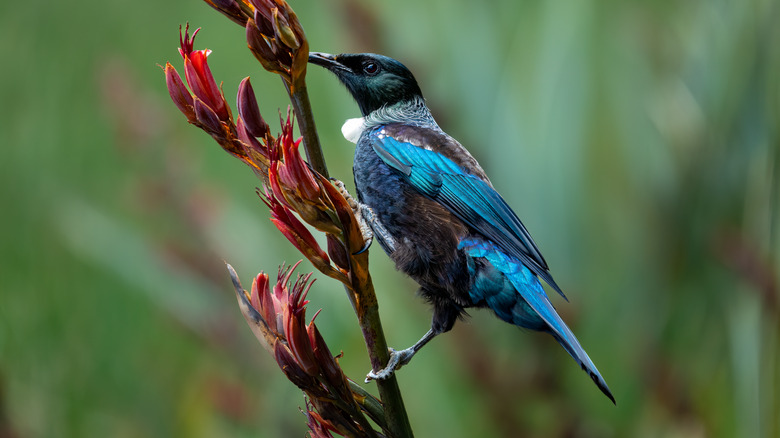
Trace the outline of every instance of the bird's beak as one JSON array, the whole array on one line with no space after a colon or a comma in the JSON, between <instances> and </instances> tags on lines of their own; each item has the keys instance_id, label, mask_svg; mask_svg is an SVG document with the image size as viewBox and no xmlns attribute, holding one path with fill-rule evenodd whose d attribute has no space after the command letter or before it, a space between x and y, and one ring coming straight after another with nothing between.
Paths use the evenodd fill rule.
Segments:
<instances>
[{"instance_id":1,"label":"bird's beak","mask_svg":"<svg viewBox=\"0 0 780 438\"><path fill-rule=\"evenodd\" d=\"M310 63L321 66L327 69L332 71L337 70L347 70L349 69L337 61L337 56L325 53L319 52L310 52L308 59Z\"/></svg>"}]
</instances>

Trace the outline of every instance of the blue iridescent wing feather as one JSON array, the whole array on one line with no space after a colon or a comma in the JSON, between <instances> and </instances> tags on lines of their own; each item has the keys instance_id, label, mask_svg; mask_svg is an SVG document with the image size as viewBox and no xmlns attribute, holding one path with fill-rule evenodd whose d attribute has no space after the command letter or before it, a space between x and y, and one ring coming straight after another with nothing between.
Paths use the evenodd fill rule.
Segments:
<instances>
[{"instance_id":1,"label":"blue iridescent wing feather","mask_svg":"<svg viewBox=\"0 0 780 438\"><path fill-rule=\"evenodd\" d=\"M563 293L550 274L547 265L538 248L522 223L500 195L485 181L466 172L453 161L439 153L419 147L407 142L401 141L382 133L382 129L376 129L369 134L372 147L387 165L395 169L405 176L405 180L422 194L446 207L470 226L490 240L518 259L566 299Z\"/></svg>"}]
</instances>

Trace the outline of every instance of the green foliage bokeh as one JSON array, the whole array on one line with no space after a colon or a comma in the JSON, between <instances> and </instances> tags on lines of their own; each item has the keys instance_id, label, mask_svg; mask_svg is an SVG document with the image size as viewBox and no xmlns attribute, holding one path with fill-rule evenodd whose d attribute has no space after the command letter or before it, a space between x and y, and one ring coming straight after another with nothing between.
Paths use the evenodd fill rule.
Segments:
<instances>
[{"instance_id":1,"label":"green foliage bokeh","mask_svg":"<svg viewBox=\"0 0 780 438\"><path fill-rule=\"evenodd\" d=\"M375 51L397 58L413 70L441 126L470 149L533 234L570 302L550 297L610 384L619 405L613 407L550 336L517 330L480 311L426 348L398 376L417 437L614 436L780 436L780 298L778 294L778 174L780 138L780 4L777 0L657 2L416 1L292 1L314 50L329 52ZM262 71L246 48L243 30L199 1L100 1L0 4L0 381L0 436L103 436L122 437L303 436L302 397L253 338L238 311L223 260L234 265L248 288L253 274L300 258L273 226L253 190L258 184L251 171L186 122L168 98L160 65L169 60L178 68L178 25L203 27L195 46L214 50L209 64L231 102L240 79L249 74L270 126L287 103L280 79ZM371 263L388 342L397 348L413 344L429 326L429 311L414 295L415 285L397 273L379 248L372 248ZM323 307L317 324L349 376L359 381L369 366L355 318L340 285L320 277L310 294L312 312ZM309 70L309 90L331 174L351 183L351 145L340 136L341 122L359 113L345 90L326 71Z\"/></svg>"}]
</instances>

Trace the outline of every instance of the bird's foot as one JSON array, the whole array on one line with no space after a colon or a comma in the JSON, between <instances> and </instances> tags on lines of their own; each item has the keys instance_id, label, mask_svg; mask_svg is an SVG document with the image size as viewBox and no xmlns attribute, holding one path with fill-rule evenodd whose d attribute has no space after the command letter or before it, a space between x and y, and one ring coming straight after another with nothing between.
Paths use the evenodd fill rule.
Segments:
<instances>
[{"instance_id":1,"label":"bird's foot","mask_svg":"<svg viewBox=\"0 0 780 438\"><path fill-rule=\"evenodd\" d=\"M359 203L355 199L348 191L345 186L343 182L335 178L330 178L330 180L336 187L340 193L345 199L356 215L358 214Z\"/></svg>"},{"instance_id":2,"label":"bird's foot","mask_svg":"<svg viewBox=\"0 0 780 438\"><path fill-rule=\"evenodd\" d=\"M416 352L415 348L411 347L406 349L398 351L394 349L390 348L390 358L386 367L378 371L373 370L367 374L365 381L367 384L372 380L384 380L393 376L394 372L399 369L404 365L408 364Z\"/></svg>"},{"instance_id":3,"label":"bird's foot","mask_svg":"<svg viewBox=\"0 0 780 438\"><path fill-rule=\"evenodd\" d=\"M358 202L348 191L342 181L334 178L330 178L343 197L344 197L351 209L358 222L358 225L364 241L364 246L355 254L359 254L366 251L370 246L373 241L373 232L369 224L369 220L373 217L373 211L368 207Z\"/></svg>"}]
</instances>

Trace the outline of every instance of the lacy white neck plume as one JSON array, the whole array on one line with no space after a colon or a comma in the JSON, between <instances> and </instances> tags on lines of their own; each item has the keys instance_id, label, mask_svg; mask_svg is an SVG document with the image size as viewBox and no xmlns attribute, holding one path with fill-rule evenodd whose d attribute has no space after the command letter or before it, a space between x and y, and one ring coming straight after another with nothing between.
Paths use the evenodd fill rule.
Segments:
<instances>
[{"instance_id":1,"label":"lacy white neck plume","mask_svg":"<svg viewBox=\"0 0 780 438\"><path fill-rule=\"evenodd\" d=\"M356 144L364 131L375 126L396 123L401 123L411 125L428 127L433 129L440 130L438 125L433 118L423 99L420 96L410 103L408 102L399 103L389 107L384 106L374 111L366 117L348 119L343 125L341 130L344 137L349 141Z\"/></svg>"}]
</instances>

